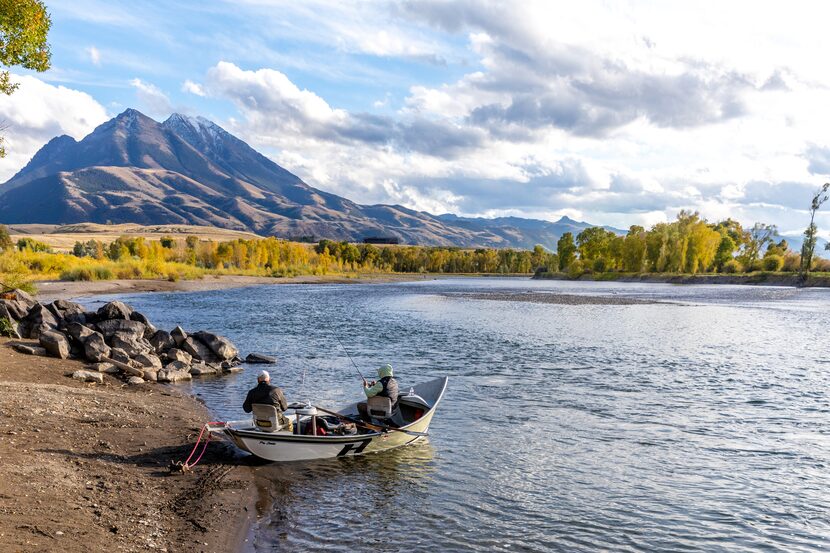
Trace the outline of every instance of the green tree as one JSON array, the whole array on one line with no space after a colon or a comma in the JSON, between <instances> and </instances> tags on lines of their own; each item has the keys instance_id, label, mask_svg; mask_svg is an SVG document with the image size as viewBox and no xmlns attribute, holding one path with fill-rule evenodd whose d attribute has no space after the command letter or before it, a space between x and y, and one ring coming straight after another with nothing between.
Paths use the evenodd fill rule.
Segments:
<instances>
[{"instance_id":1,"label":"green tree","mask_svg":"<svg viewBox=\"0 0 830 553\"><path fill-rule=\"evenodd\" d=\"M0 250L7 251L13 249L14 245L12 240L9 234L7 227L3 225L0 225Z\"/></svg>"},{"instance_id":2,"label":"green tree","mask_svg":"<svg viewBox=\"0 0 830 553\"><path fill-rule=\"evenodd\" d=\"M762 250L778 236L777 227L774 225L769 225L761 223L755 223L751 230L747 233L741 258L741 261L746 271L752 271L759 257Z\"/></svg>"},{"instance_id":3,"label":"green tree","mask_svg":"<svg viewBox=\"0 0 830 553\"><path fill-rule=\"evenodd\" d=\"M611 241L615 234L601 227L589 227L578 234L576 240L581 259L586 260L593 260L599 258L607 258Z\"/></svg>"},{"instance_id":4,"label":"green tree","mask_svg":"<svg viewBox=\"0 0 830 553\"><path fill-rule=\"evenodd\" d=\"M717 272L723 272L724 265L729 261L733 259L733 254L736 248L736 245L732 237L728 234L724 234L721 239L715 255L715 264Z\"/></svg>"},{"instance_id":5,"label":"green tree","mask_svg":"<svg viewBox=\"0 0 830 553\"><path fill-rule=\"evenodd\" d=\"M50 68L51 54L47 40L51 21L42 0L0 0L0 65L6 67L19 66L41 72ZM11 94L18 88L18 84L11 81L11 76L8 70L1 70L0 75L0 92L7 95ZM0 158L6 155L2 137L0 137Z\"/></svg>"},{"instance_id":6,"label":"green tree","mask_svg":"<svg viewBox=\"0 0 830 553\"><path fill-rule=\"evenodd\" d=\"M817 233L817 228L814 222L815 214L824 202L828 200L827 192L830 187L830 183L825 183L815 195L812 199L810 210L811 214L810 223L804 233L805 239L802 248L802 260L800 270L800 276L802 280L805 279L811 268L815 249Z\"/></svg>"},{"instance_id":7,"label":"green tree","mask_svg":"<svg viewBox=\"0 0 830 553\"><path fill-rule=\"evenodd\" d=\"M562 271L569 267L575 258L576 248L573 235L571 232L565 232L559 239L557 243L557 252L559 259L559 270Z\"/></svg>"},{"instance_id":8,"label":"green tree","mask_svg":"<svg viewBox=\"0 0 830 553\"><path fill-rule=\"evenodd\" d=\"M622 246L622 270L628 272L642 272L646 257L646 233L644 227L637 225L633 225L624 239Z\"/></svg>"}]
</instances>

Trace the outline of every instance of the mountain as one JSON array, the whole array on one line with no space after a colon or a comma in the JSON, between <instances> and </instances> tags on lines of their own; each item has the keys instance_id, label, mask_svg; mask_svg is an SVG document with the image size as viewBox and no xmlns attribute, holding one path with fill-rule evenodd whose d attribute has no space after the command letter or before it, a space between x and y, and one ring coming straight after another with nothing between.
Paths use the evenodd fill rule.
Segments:
<instances>
[{"instance_id":1,"label":"mountain","mask_svg":"<svg viewBox=\"0 0 830 553\"><path fill-rule=\"evenodd\" d=\"M185 224L205 225L286 237L308 237L358 241L367 236L395 236L404 243L472 247L531 247L539 242L552 250L562 231L576 232L590 225L564 218L555 223L511 217L494 219L464 218L448 215L437 216L395 205L359 205L347 199L313 188L208 119L174 114L160 123L130 108L77 141L67 135L53 138L36 153L29 163L0 188L0 221L11 224L36 223L50 224L91 223Z\"/></svg>"}]
</instances>

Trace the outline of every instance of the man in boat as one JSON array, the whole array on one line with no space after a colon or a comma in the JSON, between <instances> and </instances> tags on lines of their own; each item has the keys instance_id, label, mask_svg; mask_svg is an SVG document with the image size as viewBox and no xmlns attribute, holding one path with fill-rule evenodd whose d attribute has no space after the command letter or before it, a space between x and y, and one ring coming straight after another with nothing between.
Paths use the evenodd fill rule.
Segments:
<instances>
[{"instance_id":1,"label":"man in boat","mask_svg":"<svg viewBox=\"0 0 830 553\"><path fill-rule=\"evenodd\" d=\"M367 382L364 379L364 392L367 398L378 396L383 397L387 397L392 401L392 412L397 408L398 396L398 385L393 376L393 369L390 364L386 364L378 368L379 381ZM357 405L361 418L367 422L371 422L371 418L368 413L367 402L359 402Z\"/></svg>"},{"instance_id":2,"label":"man in boat","mask_svg":"<svg viewBox=\"0 0 830 553\"><path fill-rule=\"evenodd\" d=\"M281 388L270 385L270 374L264 370L259 373L257 378L258 384L248 392L247 396L243 404L243 410L247 413L251 413L253 409L252 404L265 404L274 405L280 412L280 419L282 419L282 412L287 409L287 402Z\"/></svg>"}]
</instances>

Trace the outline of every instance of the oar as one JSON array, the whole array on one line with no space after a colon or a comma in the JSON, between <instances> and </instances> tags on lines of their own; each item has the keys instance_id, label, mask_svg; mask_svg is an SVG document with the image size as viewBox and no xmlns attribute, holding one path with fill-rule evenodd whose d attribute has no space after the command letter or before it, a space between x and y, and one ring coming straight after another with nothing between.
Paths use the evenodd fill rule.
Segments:
<instances>
[{"instance_id":1,"label":"oar","mask_svg":"<svg viewBox=\"0 0 830 553\"><path fill-rule=\"evenodd\" d=\"M318 410L336 417L342 420L348 421L371 430L377 430L396 431L415 436L428 436L428 433L424 432L419 432L407 430L385 425L370 423L331 411L318 406L315 406Z\"/></svg>"}]
</instances>

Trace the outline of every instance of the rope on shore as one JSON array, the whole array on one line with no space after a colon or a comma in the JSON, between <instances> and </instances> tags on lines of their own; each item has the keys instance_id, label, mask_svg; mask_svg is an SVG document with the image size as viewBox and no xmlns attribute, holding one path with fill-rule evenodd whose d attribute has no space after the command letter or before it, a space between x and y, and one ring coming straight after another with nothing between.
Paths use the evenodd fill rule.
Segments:
<instances>
[{"instance_id":1,"label":"rope on shore","mask_svg":"<svg viewBox=\"0 0 830 553\"><path fill-rule=\"evenodd\" d=\"M196 465L197 465L203 456L211 439L211 433L209 430L210 425L222 425L225 423L219 422L207 422L202 428L198 438L189 456L183 463L178 461L171 464L170 470L173 472L177 471L184 472L188 472ZM196 460L192 463L190 462L197 450L200 444L202 444L202 449ZM208 431L204 441L202 441L206 431Z\"/></svg>"}]
</instances>

